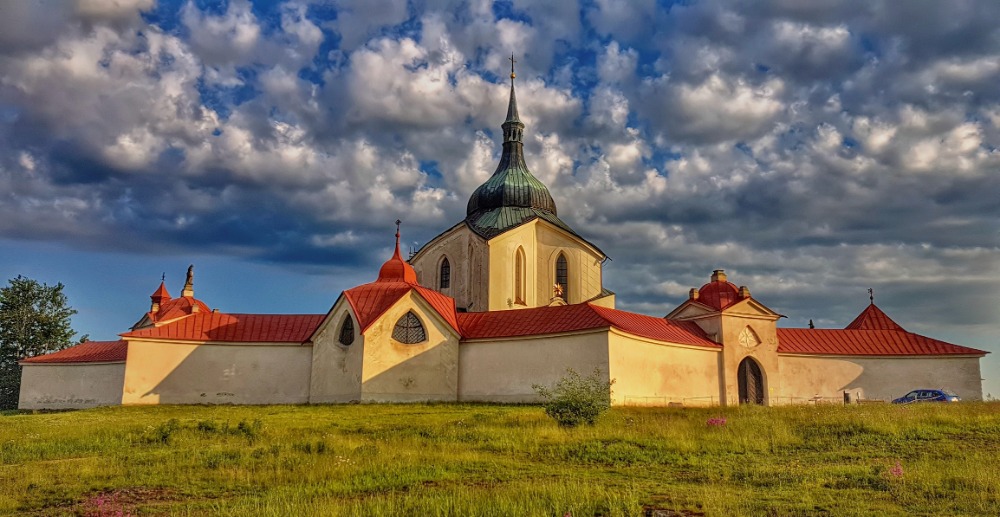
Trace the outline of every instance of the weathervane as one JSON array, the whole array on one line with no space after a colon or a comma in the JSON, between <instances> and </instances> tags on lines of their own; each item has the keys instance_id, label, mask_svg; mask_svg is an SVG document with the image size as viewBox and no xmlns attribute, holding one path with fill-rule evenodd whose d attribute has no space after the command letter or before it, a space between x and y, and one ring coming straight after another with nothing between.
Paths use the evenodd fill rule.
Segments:
<instances>
[{"instance_id":1,"label":"weathervane","mask_svg":"<svg viewBox=\"0 0 1000 517\"><path fill-rule=\"evenodd\" d=\"M867 290L868 292L871 304L874 304L874 299L873 290L872 288L868 288Z\"/></svg>"}]
</instances>

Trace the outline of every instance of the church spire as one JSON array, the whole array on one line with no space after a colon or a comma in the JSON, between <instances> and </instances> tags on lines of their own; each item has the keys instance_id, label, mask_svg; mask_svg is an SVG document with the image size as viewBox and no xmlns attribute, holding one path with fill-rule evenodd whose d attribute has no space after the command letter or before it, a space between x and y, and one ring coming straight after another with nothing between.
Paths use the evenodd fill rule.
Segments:
<instances>
[{"instance_id":1,"label":"church spire","mask_svg":"<svg viewBox=\"0 0 1000 517\"><path fill-rule=\"evenodd\" d=\"M515 61L513 54L510 58L511 64L511 83L508 109L506 119L501 126L503 130L503 142L502 153L497 168L491 177L473 192L467 207L467 218L479 235L489 234L514 226L542 213L549 217L556 216L556 206L547 188L531 174L525 162L523 151L523 136L524 124L520 121L517 107L514 80L516 76L514 69ZM504 215L495 214L482 220L487 226L479 225L478 221L487 213L493 211L503 211Z\"/></svg>"},{"instance_id":2,"label":"church spire","mask_svg":"<svg viewBox=\"0 0 1000 517\"><path fill-rule=\"evenodd\" d=\"M516 76L514 69L516 61L513 54L509 59L511 62L511 71L510 75L511 83L508 109L506 119L503 125L504 133L506 142L515 136L508 130L508 126L514 127L519 125L516 137L516 141L521 141L521 133L524 127L519 118L515 93L514 80Z\"/></svg>"}]
</instances>

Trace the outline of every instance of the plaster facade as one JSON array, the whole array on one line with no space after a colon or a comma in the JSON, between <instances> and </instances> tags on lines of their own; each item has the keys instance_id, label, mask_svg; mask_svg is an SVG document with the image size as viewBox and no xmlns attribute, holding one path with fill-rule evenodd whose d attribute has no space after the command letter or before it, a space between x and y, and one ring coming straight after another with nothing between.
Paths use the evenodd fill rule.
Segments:
<instances>
[{"instance_id":1,"label":"plaster facade","mask_svg":"<svg viewBox=\"0 0 1000 517\"><path fill-rule=\"evenodd\" d=\"M962 400L982 400L979 356L939 357L875 357L783 355L778 356L779 370L783 389L772 397L772 403L781 404L803 403L809 400L842 400L843 392L848 391L854 399L891 400L901 396L914 389L927 388L944 388L954 391Z\"/></svg>"},{"instance_id":2,"label":"plaster facade","mask_svg":"<svg viewBox=\"0 0 1000 517\"><path fill-rule=\"evenodd\" d=\"M615 382L612 388L612 405L661 406L671 405L698 406L719 405L721 392L720 369L721 351L660 342L610 330L609 335L609 348L610 376Z\"/></svg>"},{"instance_id":3,"label":"plaster facade","mask_svg":"<svg viewBox=\"0 0 1000 517\"><path fill-rule=\"evenodd\" d=\"M489 274L489 246L485 240L470 230L464 223L460 223L440 235L421 248L409 261L416 273L419 284L429 287L455 299L456 306L471 311L484 311L488 305L488 292L480 287ZM441 287L441 265L445 258L449 261L449 287Z\"/></svg>"},{"instance_id":4,"label":"plaster facade","mask_svg":"<svg viewBox=\"0 0 1000 517\"><path fill-rule=\"evenodd\" d=\"M332 403L357 402L361 401L362 385L362 367L364 359L365 339L358 324L357 315L352 312L344 296L341 296L335 304L313 337L309 398L309 403ZM346 318L350 318L353 329L353 342L349 345L340 344L340 332Z\"/></svg>"},{"instance_id":5,"label":"plaster facade","mask_svg":"<svg viewBox=\"0 0 1000 517\"><path fill-rule=\"evenodd\" d=\"M459 360L459 400L468 401L531 403L540 400L532 385L551 386L565 375L569 367L583 375L588 375L596 369L607 375L609 371L608 333L605 329L600 331L557 336L533 336L528 338L479 340L464 341L461 346Z\"/></svg>"},{"instance_id":6,"label":"plaster facade","mask_svg":"<svg viewBox=\"0 0 1000 517\"><path fill-rule=\"evenodd\" d=\"M185 343L130 340L128 344L128 358L125 368L124 386L121 403L128 405L161 404L290 404L309 402L309 395L312 346L298 344L279 344Z\"/></svg>"},{"instance_id":7,"label":"plaster facade","mask_svg":"<svg viewBox=\"0 0 1000 517\"><path fill-rule=\"evenodd\" d=\"M23 364L18 407L22 409L78 409L121 404L126 364L122 362L110 363L46 364Z\"/></svg>"},{"instance_id":8,"label":"plaster facade","mask_svg":"<svg viewBox=\"0 0 1000 517\"><path fill-rule=\"evenodd\" d=\"M364 331L364 343L361 373L361 402L458 401L459 334L417 294L411 292L391 306L374 324ZM426 332L426 341L414 344L405 344L393 339L392 334L396 321L411 311L417 316Z\"/></svg>"}]
</instances>

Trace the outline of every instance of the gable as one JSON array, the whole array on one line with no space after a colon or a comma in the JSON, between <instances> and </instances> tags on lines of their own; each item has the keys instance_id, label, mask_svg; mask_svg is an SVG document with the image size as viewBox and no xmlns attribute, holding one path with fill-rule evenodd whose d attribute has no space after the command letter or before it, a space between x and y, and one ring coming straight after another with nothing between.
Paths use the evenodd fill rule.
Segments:
<instances>
[{"instance_id":1,"label":"gable","mask_svg":"<svg viewBox=\"0 0 1000 517\"><path fill-rule=\"evenodd\" d=\"M783 316L773 311L753 298L746 298L724 309L722 313L727 316L732 316L769 319L775 321Z\"/></svg>"},{"instance_id":2,"label":"gable","mask_svg":"<svg viewBox=\"0 0 1000 517\"><path fill-rule=\"evenodd\" d=\"M664 317L667 319L691 319L715 313L713 309L705 305L695 301L687 300Z\"/></svg>"},{"instance_id":3,"label":"gable","mask_svg":"<svg viewBox=\"0 0 1000 517\"><path fill-rule=\"evenodd\" d=\"M451 319L445 314L441 314L436 306L425 298L423 293L413 290L399 298L374 320L364 327L363 334L367 334L369 330L377 326L391 330L399 318L409 312L414 312L424 326L433 325L443 334L450 335L456 338L460 337L457 321L454 316L455 312L452 304Z\"/></svg>"}]
</instances>

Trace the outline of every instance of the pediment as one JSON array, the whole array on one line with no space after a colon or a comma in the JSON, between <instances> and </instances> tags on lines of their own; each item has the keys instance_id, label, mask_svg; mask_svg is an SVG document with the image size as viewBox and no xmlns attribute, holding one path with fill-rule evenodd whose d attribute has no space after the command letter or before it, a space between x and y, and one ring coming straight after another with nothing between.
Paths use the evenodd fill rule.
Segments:
<instances>
[{"instance_id":1,"label":"pediment","mask_svg":"<svg viewBox=\"0 0 1000 517\"><path fill-rule=\"evenodd\" d=\"M773 311L758 301L752 298L746 298L724 309L722 313L728 316L738 316L769 319L776 320L784 316Z\"/></svg>"},{"instance_id":2,"label":"pediment","mask_svg":"<svg viewBox=\"0 0 1000 517\"><path fill-rule=\"evenodd\" d=\"M699 302L691 300L687 300L664 317L667 319L681 320L697 318L703 316L716 313L715 310Z\"/></svg>"}]
</instances>

